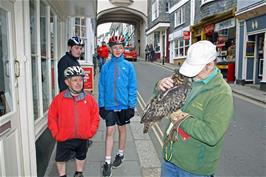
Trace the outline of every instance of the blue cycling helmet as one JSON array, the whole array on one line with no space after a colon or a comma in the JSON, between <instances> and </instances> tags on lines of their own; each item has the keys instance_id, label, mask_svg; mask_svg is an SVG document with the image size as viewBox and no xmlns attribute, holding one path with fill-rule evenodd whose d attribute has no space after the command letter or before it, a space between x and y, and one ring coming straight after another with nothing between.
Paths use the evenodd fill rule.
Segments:
<instances>
[{"instance_id":1,"label":"blue cycling helmet","mask_svg":"<svg viewBox=\"0 0 266 177\"><path fill-rule=\"evenodd\" d=\"M77 36L75 36L71 38L68 40L68 46L72 47L72 46L76 45L80 46L84 46L84 44L83 40L79 37Z\"/></svg>"}]
</instances>

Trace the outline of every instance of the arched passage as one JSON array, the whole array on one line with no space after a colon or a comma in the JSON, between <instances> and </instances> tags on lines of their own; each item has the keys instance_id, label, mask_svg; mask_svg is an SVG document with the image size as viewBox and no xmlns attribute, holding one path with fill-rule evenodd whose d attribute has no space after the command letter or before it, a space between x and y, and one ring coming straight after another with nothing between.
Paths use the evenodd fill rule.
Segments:
<instances>
[{"instance_id":1,"label":"arched passage","mask_svg":"<svg viewBox=\"0 0 266 177\"><path fill-rule=\"evenodd\" d=\"M133 25L135 28L135 37L136 35L135 42L136 46L135 46L137 50L139 55L144 58L144 50L146 42L145 34L145 30L147 21L147 16L143 13L137 10L126 7L115 7L113 8L107 9L102 11L97 14L97 25L110 22L127 23Z\"/></svg>"}]
</instances>

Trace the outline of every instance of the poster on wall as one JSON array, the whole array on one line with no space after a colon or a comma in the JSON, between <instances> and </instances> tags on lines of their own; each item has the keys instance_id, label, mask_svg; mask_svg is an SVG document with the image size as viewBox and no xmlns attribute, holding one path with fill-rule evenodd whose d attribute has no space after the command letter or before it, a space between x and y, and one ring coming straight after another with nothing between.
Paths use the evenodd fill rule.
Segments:
<instances>
[{"instance_id":1,"label":"poster on wall","mask_svg":"<svg viewBox=\"0 0 266 177\"><path fill-rule=\"evenodd\" d=\"M255 42L253 41L247 41L246 46L246 57L254 57L255 55Z\"/></svg>"},{"instance_id":2,"label":"poster on wall","mask_svg":"<svg viewBox=\"0 0 266 177\"><path fill-rule=\"evenodd\" d=\"M83 69L85 73L84 82L84 88L85 92L93 93L94 89L94 79L93 66L91 65L86 65L84 64L80 66L83 68Z\"/></svg>"}]
</instances>

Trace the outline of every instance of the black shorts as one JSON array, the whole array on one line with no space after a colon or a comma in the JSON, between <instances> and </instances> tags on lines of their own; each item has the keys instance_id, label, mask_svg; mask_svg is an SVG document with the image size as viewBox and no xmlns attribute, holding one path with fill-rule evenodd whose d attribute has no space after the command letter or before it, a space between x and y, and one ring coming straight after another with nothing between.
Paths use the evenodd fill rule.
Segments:
<instances>
[{"instance_id":1,"label":"black shorts","mask_svg":"<svg viewBox=\"0 0 266 177\"><path fill-rule=\"evenodd\" d=\"M113 111L115 110L105 110L108 112L105 118L106 124L106 126L112 126L116 124L120 126L127 124L129 124L131 119L127 118L126 111L128 110Z\"/></svg>"},{"instance_id":2,"label":"black shorts","mask_svg":"<svg viewBox=\"0 0 266 177\"><path fill-rule=\"evenodd\" d=\"M84 160L86 157L86 156L88 149L88 145L87 140L77 139L71 139L63 142L57 142L56 156L55 161L58 162L65 162L71 159L71 153L72 155L74 151L76 155L76 159L80 160Z\"/></svg>"}]
</instances>

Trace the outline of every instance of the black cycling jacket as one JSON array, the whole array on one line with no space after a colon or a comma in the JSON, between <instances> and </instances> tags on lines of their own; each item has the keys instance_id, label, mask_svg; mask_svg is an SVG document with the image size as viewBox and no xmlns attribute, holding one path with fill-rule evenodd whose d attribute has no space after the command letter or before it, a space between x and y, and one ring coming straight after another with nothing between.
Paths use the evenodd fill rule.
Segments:
<instances>
[{"instance_id":1,"label":"black cycling jacket","mask_svg":"<svg viewBox=\"0 0 266 177\"><path fill-rule=\"evenodd\" d=\"M67 67L74 66L80 66L79 62L78 61L79 58L77 58L71 55L70 53L66 52L66 54L59 60L58 65L58 83L60 92L68 88L64 81L64 71Z\"/></svg>"}]
</instances>

